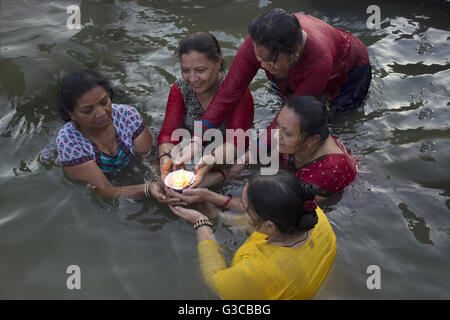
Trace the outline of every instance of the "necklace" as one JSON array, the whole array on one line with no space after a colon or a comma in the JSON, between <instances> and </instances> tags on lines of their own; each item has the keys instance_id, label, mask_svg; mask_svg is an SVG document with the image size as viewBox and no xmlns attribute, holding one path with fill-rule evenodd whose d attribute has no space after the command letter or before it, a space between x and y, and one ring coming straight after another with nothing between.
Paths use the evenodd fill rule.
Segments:
<instances>
[{"instance_id":1,"label":"necklace","mask_svg":"<svg viewBox=\"0 0 450 320\"><path fill-rule=\"evenodd\" d=\"M303 242L304 241L308 238L309 234L309 230L307 233L306 231L306 236L305 238L295 242L293 244L289 245L285 245L285 247L292 247L299 243Z\"/></svg>"},{"instance_id":2,"label":"necklace","mask_svg":"<svg viewBox=\"0 0 450 320\"><path fill-rule=\"evenodd\" d=\"M75 121L71 121L75 124L76 129L82 133L83 135L95 145L96 145L98 149L104 153L111 155L115 155L117 153L117 149L116 134L115 129L113 123L110 124L112 124L113 138L113 144L111 148L109 148L102 144L96 137L81 129L81 127Z\"/></svg>"},{"instance_id":3,"label":"necklace","mask_svg":"<svg viewBox=\"0 0 450 320\"><path fill-rule=\"evenodd\" d=\"M306 237L293 243L289 245L286 245L284 244L281 246L286 247L292 247L306 240L307 240L307 239L309 235L309 231L306 232ZM282 243L282 241L272 241L272 245L274 243L280 242Z\"/></svg>"}]
</instances>

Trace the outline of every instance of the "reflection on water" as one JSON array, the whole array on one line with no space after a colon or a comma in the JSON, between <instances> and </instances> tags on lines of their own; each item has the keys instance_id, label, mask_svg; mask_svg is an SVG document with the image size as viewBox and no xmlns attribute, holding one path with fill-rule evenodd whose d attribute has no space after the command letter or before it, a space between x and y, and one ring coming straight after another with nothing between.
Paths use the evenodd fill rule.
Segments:
<instances>
[{"instance_id":1,"label":"reflection on water","mask_svg":"<svg viewBox=\"0 0 450 320\"><path fill-rule=\"evenodd\" d=\"M440 1L385 2L381 3L382 29L369 31L366 26L368 0L339 3L332 1L233 1L80 1L82 30L68 30L66 9L72 1L19 1L5 0L0 2L0 173L0 251L5 258L0 267L0 298L99 298L204 299L217 298L204 285L198 265L195 234L190 226L154 200L106 202L92 194L91 190L68 180L56 158L54 140L62 123L59 117L56 97L60 79L68 72L83 68L97 69L110 80L115 90L115 103L133 104L142 114L154 137L158 135L163 119L170 86L181 74L176 55L177 42L188 32L206 30L213 32L221 43L226 63L229 67L237 50L247 34L247 25L257 14L276 6L310 14L357 35L367 45L373 68L373 80L364 109L337 116L330 130L341 138L358 160L359 176L339 199L333 199L323 205L337 236L338 253L333 270L317 295L318 299L341 298L449 298L450 175L448 169L450 158L449 42L448 3ZM256 108L254 129L265 128L280 107L263 72L259 72L251 86ZM152 156L109 178L115 184L133 184L151 178L157 170L154 146ZM215 227L216 238L224 245L228 261L248 235L220 224ZM73 264L79 265L82 273L82 290L75 292L66 289L66 267ZM240 178L214 190L239 197L246 180L258 168L249 168ZM366 267L373 264L381 266L382 290L375 292L366 288Z\"/></svg>"}]
</instances>

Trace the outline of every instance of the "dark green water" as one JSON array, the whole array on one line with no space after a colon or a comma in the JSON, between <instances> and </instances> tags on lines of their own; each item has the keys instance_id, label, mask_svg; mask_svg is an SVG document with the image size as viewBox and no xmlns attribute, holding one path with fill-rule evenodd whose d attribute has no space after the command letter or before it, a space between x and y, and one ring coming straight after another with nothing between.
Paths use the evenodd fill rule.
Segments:
<instances>
[{"instance_id":1,"label":"dark green water","mask_svg":"<svg viewBox=\"0 0 450 320\"><path fill-rule=\"evenodd\" d=\"M247 25L255 16L272 7L280 7L313 15L357 35L367 45L374 72L374 79L364 108L337 118L332 129L359 159L360 174L355 182L347 189L340 202L325 207L337 237L338 253L334 267L315 298L322 299L349 299L450 298L450 114L449 110L450 4L445 1L403 1L377 2L381 10L381 30L371 30L366 27L368 1L272 1L266 0L236 1L23 1L1 0L0 16L0 299L38 298L85 298L208 299L216 297L204 286L198 265L195 235L191 226L172 215L168 208L153 201L123 201L113 206L93 196L89 190L66 179L54 154L48 152L61 126L56 103L57 85L63 75L76 69L91 68L102 72L112 83L116 91L115 102L135 105L144 116L155 138L162 123L170 85L181 73L175 54L178 42L186 33L198 30L212 31L220 41L228 66L247 33ZM264 74L260 72L251 86L256 105L255 128L265 128L277 111ZM229 249L228 256L245 240L246 235L218 226L216 234L217 239ZM80 5L82 30L68 30L66 8L73 4ZM81 290L68 290L66 269L70 264L81 267ZM369 290L366 285L368 265L379 265L381 272L381 290ZM139 166L114 179L121 184L138 183L147 175ZM219 190L239 196L249 169L243 177Z\"/></svg>"}]
</instances>

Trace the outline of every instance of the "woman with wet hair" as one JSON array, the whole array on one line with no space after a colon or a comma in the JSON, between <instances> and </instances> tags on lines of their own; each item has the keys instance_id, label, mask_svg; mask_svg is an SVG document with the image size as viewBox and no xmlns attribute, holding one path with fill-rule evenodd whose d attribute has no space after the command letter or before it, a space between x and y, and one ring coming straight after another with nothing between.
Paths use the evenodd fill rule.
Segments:
<instances>
[{"instance_id":1,"label":"woman with wet hair","mask_svg":"<svg viewBox=\"0 0 450 320\"><path fill-rule=\"evenodd\" d=\"M212 230L212 222L206 215L198 211L181 207L170 206L173 212L194 225L197 235L200 264L203 275L208 286L224 299L309 299L313 298L333 264L336 253L336 239L328 219L314 201L315 188L302 182L289 172L282 171L274 176L257 175L250 177L243 190L242 200L229 198L224 204L224 196L203 188L187 190L192 201L208 201L226 209L240 209L244 212L247 223L254 231L244 244L236 251L231 266L227 267L219 245L215 240ZM186 196L182 199L188 200Z\"/></svg>"},{"instance_id":2,"label":"woman with wet hair","mask_svg":"<svg viewBox=\"0 0 450 320\"><path fill-rule=\"evenodd\" d=\"M106 79L97 72L89 70L80 70L68 74L64 79L60 88L60 112L65 125L60 129L56 142L59 159L69 177L92 186L99 195L105 198L118 198L122 197L134 199L153 196L160 202L169 203L181 203L176 199L168 199L164 194L164 188L160 182L150 181L142 184L126 186L112 186L108 181L106 174L117 171L129 165L136 155L142 155L150 152L152 144L152 137L139 112L132 106L112 103L113 95L113 90Z\"/></svg>"},{"instance_id":3,"label":"woman with wet hair","mask_svg":"<svg viewBox=\"0 0 450 320\"><path fill-rule=\"evenodd\" d=\"M209 106L225 77L224 62L218 41L211 33L204 32L189 33L179 44L178 55L180 60L182 77L173 84L168 98L164 122L158 140L161 176L163 180L172 168L171 150L181 141L172 137L172 133L177 129L184 128L188 130L193 138L194 130L194 122L200 120L203 114L209 110ZM232 141L225 141L226 129L241 129L245 131L252 127L254 110L253 99L247 84L242 90L242 94L236 101L238 107L224 118L225 122L219 128L225 143L214 150L214 155L207 155L211 157L217 156L225 159L226 152L233 152L238 143L238 136ZM223 168L210 173L208 178L204 177L214 166L211 160L207 166L200 165L196 168L202 167L192 188L203 180L204 185L211 185L225 180L227 169Z\"/></svg>"},{"instance_id":4,"label":"woman with wet hair","mask_svg":"<svg viewBox=\"0 0 450 320\"><path fill-rule=\"evenodd\" d=\"M325 103L311 96L287 97L284 105L277 118L276 128L280 130L278 140L282 167L294 167L297 171L296 176L303 181L318 188L318 197L328 197L335 193L340 192L355 179L357 172L356 162L337 138L329 134L328 127L328 111Z\"/></svg>"}]
</instances>

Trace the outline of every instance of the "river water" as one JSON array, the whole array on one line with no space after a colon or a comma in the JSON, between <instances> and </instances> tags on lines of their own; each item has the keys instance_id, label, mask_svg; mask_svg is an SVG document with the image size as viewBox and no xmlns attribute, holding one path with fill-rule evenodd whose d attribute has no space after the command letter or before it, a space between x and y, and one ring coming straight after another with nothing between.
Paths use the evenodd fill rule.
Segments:
<instances>
[{"instance_id":1,"label":"river water","mask_svg":"<svg viewBox=\"0 0 450 320\"><path fill-rule=\"evenodd\" d=\"M65 177L54 153L54 140L62 124L57 111L57 85L65 73L83 68L97 69L110 80L116 92L115 102L134 105L143 115L155 139L162 124L170 86L181 72L174 53L179 40L188 32L203 30L214 32L220 43L228 66L247 33L247 25L257 15L272 7L310 14L357 35L367 46L375 75L364 108L336 118L332 128L358 159L360 172L356 180L346 191L341 200L324 206L337 237L338 253L334 266L315 298L320 299L450 299L450 152L449 109L450 5L448 1L380 1L381 29L369 29L366 22L370 15L365 12L371 1L303 1L235 0L183 1L76 1L1 0L0 28L0 299L40 298L45 299L213 299L217 297L205 287L199 268L195 234L192 227L153 200L107 203ZM254 127L264 129L277 112L277 105L264 74L260 71L251 86L256 106ZM224 245L228 259L245 239L247 234L218 225L215 232L218 241ZM140 163L112 179L119 184L140 183L148 174ZM81 290L69 290L66 285L69 265L78 265L81 271ZM242 177L216 190L239 196L246 178L256 170L245 170ZM80 5L81 30L67 28L67 6ZM370 290L367 285L368 266L379 266L381 288ZM155 156L143 162L154 167Z\"/></svg>"}]
</instances>

